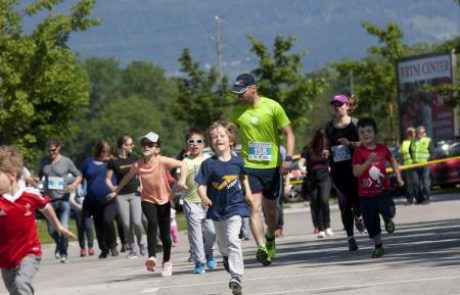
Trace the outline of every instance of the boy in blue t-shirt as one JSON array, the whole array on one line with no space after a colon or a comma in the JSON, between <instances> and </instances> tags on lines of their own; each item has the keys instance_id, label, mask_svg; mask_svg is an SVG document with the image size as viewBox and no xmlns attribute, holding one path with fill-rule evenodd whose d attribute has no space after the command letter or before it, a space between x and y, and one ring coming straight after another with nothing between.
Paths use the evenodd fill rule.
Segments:
<instances>
[{"instance_id":1,"label":"boy in blue t-shirt","mask_svg":"<svg viewBox=\"0 0 460 295\"><path fill-rule=\"evenodd\" d=\"M242 224L242 218L250 215L248 204L251 205L252 195L247 177L247 173L244 167L242 159L232 154L232 147L236 146L235 126L222 122L215 122L209 127L208 134L215 156L204 161L195 180L198 185L198 191L204 207L209 207L207 214L207 218L213 219L216 232L217 240L220 251L224 258L224 267L230 273L231 277L229 285L234 295L242 294L242 285L241 280L244 270L243 256L242 252L241 241L239 235ZM244 193L242 186L244 186Z\"/></svg>"}]
</instances>

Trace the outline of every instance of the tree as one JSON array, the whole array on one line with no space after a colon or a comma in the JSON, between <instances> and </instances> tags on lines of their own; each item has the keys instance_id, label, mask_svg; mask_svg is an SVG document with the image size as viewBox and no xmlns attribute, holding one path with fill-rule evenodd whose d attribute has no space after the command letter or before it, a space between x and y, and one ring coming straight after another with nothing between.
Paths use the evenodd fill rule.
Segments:
<instances>
[{"instance_id":1,"label":"tree","mask_svg":"<svg viewBox=\"0 0 460 295\"><path fill-rule=\"evenodd\" d=\"M93 147L99 140L104 139L114 143L120 135L129 135L135 139L149 131L153 131L159 134L162 140L162 153L169 155L175 155L183 146L183 136L185 129L182 122L178 122L171 115L171 105L177 96L176 84L173 80L166 77L162 69L149 62L136 61L129 64L124 68L120 68L116 60L104 58L91 58L83 61L91 78L92 99L90 105L82 109L76 125L80 127L76 137L66 142L66 152L79 162L91 153Z\"/></svg>"},{"instance_id":2,"label":"tree","mask_svg":"<svg viewBox=\"0 0 460 295\"><path fill-rule=\"evenodd\" d=\"M323 92L327 84L325 79L312 75L306 75L303 71L302 58L304 54L290 54L295 38L291 36L286 38L280 35L276 35L274 42L272 55L263 43L252 36L247 36L252 43L251 50L258 57L259 61L257 68L252 71L256 78L259 93L270 98L278 101L284 108L294 127L304 125L308 123L309 119L307 115L308 111L313 108L315 99Z\"/></svg>"},{"instance_id":3,"label":"tree","mask_svg":"<svg viewBox=\"0 0 460 295\"><path fill-rule=\"evenodd\" d=\"M193 60L188 49L184 49L179 60L181 64L181 70L185 75L176 79L179 94L173 105L173 112L176 119L185 122L189 127L193 126L204 130L214 121L224 118L232 99L229 93L228 84L228 80L225 76L220 80L216 69L212 68L208 71L200 70L200 64Z\"/></svg>"},{"instance_id":4,"label":"tree","mask_svg":"<svg viewBox=\"0 0 460 295\"><path fill-rule=\"evenodd\" d=\"M1 130L0 139L2 143L12 144L18 147L28 159L33 160L38 156L45 140L50 136L65 137L72 136L77 130L70 125L81 107L88 103L89 89L89 82L88 77L81 65L76 62L75 55L66 45L71 32L84 31L97 24L97 20L88 17L94 6L95 0L81 0L71 8L71 13L67 15L53 13L53 7L64 1L60 0L40 0L24 7L24 15L31 17L39 13L48 13L30 34L25 34L22 30L22 13L16 11L19 1L13 0L0 0L0 122Z\"/></svg>"},{"instance_id":5,"label":"tree","mask_svg":"<svg viewBox=\"0 0 460 295\"><path fill-rule=\"evenodd\" d=\"M336 64L335 66L342 78L348 80L352 72L354 79L354 85L353 94L359 98L359 102L357 112L360 116L371 116L382 122L381 129L383 135L395 142L397 139L397 119L396 115L397 105L396 78L396 72L394 66L396 61L408 53L408 47L402 43L403 33L397 24L391 22L383 29L369 22L363 22L362 25L369 35L379 38L378 41L381 46L373 46L368 48L369 56L361 61L344 61Z\"/></svg>"}]
</instances>

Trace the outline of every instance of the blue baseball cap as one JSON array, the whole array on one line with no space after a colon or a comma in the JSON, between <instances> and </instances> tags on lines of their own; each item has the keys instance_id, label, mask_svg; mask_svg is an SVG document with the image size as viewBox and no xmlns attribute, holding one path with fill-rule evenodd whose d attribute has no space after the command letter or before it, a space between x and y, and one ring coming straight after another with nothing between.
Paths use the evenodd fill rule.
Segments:
<instances>
[{"instance_id":1,"label":"blue baseball cap","mask_svg":"<svg viewBox=\"0 0 460 295\"><path fill-rule=\"evenodd\" d=\"M248 73L244 73L239 75L238 75L233 85L231 92L238 94L244 93L245 92L247 87L251 86L256 84L255 78L250 74Z\"/></svg>"}]
</instances>

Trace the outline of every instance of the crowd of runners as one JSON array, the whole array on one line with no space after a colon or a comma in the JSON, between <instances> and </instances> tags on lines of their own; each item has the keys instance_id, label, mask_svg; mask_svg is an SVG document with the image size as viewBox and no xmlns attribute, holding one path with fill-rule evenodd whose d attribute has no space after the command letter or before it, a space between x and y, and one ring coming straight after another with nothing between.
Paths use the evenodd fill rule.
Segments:
<instances>
[{"instance_id":1,"label":"crowd of runners","mask_svg":"<svg viewBox=\"0 0 460 295\"><path fill-rule=\"evenodd\" d=\"M48 156L41 160L37 180L24 172L21 155L12 147L2 145L0 152L0 261L3 281L11 294L33 294L32 279L38 269L41 253L33 212L38 208L48 220L48 230L56 244L55 256L63 263L68 263L68 238L75 237L68 229L71 207L75 212L81 256L96 255L93 242L92 221L95 229L100 259L119 255L115 225L119 224L123 252L130 258L145 256L145 268L151 273L160 268L162 277L174 274L171 249L178 241L172 198L175 192L184 190L183 212L186 220L193 272L197 274L218 268L213 251L218 248L223 259L222 263L229 276L229 287L234 294L242 294L244 267L242 251L242 228L248 219L253 238L257 246L256 259L264 266L272 265L276 256L276 237L280 236L279 203L283 189L283 177L291 168L294 154L295 136L289 118L279 103L258 93L255 78L250 74L240 74L235 81L231 90L238 99L226 121L215 122L206 130L190 128L184 137L186 148L178 157L172 158L161 155L162 142L158 134L150 132L136 139L127 135L120 136L114 147L107 141L100 141L95 145L93 154L78 169L71 159L61 154L60 141L53 138L47 141ZM359 248L354 237L354 228L367 233L375 243L372 258L384 256L380 225L380 214L387 232L391 233L396 229L393 221L395 206L388 192L390 186L385 164L390 163L394 169L398 185L404 185L396 162L386 145L374 142L378 130L376 122L371 118L354 119L348 114L356 104L354 98L336 94L331 101L335 117L322 128L317 129L313 138L302 150L300 165L306 165L304 192L311 197L312 219L320 239L334 234L330 227L329 198L332 185L336 190L343 224L347 237L346 245L351 252ZM134 144L140 144L142 155L136 156L133 152ZM203 150L207 141L214 155L205 154ZM235 154L238 137L241 145L240 155ZM161 243L161 262L157 257L159 239ZM284 139L284 150L281 156L281 134ZM26 184L40 185L41 191Z\"/></svg>"}]
</instances>

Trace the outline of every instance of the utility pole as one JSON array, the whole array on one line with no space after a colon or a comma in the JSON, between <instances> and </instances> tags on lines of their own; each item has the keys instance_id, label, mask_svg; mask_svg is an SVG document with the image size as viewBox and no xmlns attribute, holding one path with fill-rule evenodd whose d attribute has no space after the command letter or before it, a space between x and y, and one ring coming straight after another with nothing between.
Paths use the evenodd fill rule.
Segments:
<instances>
[{"instance_id":1,"label":"utility pole","mask_svg":"<svg viewBox=\"0 0 460 295\"><path fill-rule=\"evenodd\" d=\"M354 79L353 70L351 70L350 73L350 96L353 96L354 94Z\"/></svg>"},{"instance_id":2,"label":"utility pole","mask_svg":"<svg viewBox=\"0 0 460 295\"><path fill-rule=\"evenodd\" d=\"M218 75L220 82L222 79L222 59L221 42L221 38L220 25L221 21L219 17L220 16L215 16L216 26L216 42L217 62L217 67Z\"/></svg>"}]
</instances>

